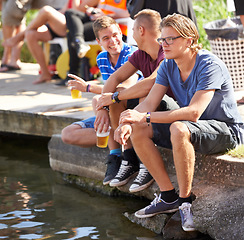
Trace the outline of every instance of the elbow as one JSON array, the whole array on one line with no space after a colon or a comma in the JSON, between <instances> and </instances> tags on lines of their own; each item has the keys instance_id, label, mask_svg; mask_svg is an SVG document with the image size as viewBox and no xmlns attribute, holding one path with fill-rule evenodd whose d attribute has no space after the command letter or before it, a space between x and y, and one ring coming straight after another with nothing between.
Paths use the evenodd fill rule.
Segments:
<instances>
[{"instance_id":1,"label":"elbow","mask_svg":"<svg viewBox=\"0 0 244 240\"><path fill-rule=\"evenodd\" d=\"M201 115L199 112L200 111L195 110L193 112L192 110L189 114L190 118L190 121L195 122L197 122L199 119Z\"/></svg>"}]
</instances>

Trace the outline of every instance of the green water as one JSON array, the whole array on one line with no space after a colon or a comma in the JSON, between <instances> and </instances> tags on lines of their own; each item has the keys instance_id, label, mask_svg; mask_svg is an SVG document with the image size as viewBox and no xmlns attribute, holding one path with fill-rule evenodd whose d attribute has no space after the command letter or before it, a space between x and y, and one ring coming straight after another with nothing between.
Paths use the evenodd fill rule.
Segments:
<instances>
[{"instance_id":1,"label":"green water","mask_svg":"<svg viewBox=\"0 0 244 240\"><path fill-rule=\"evenodd\" d=\"M122 213L127 212L131 213L145 206L150 202L134 198L110 197L80 189L63 181L62 175L53 171L50 167L47 146L49 139L40 139L21 136L4 136L0 133L0 239L71 239L96 239L131 240L135 239L142 240L163 240L162 236L156 234L140 226L129 221ZM200 240L206 240L210 238L205 237Z\"/></svg>"},{"instance_id":2,"label":"green water","mask_svg":"<svg viewBox=\"0 0 244 240\"><path fill-rule=\"evenodd\" d=\"M129 198L120 198L110 197L99 194L93 192L83 191L77 187L65 183L62 179L61 175L52 171L49 165L47 146L47 139L31 139L23 137L15 138L3 137L0 142L0 239L108 239L162 239L161 237L137 225L132 223L123 216L123 212L128 211L133 211L146 205L140 201Z\"/></svg>"}]
</instances>

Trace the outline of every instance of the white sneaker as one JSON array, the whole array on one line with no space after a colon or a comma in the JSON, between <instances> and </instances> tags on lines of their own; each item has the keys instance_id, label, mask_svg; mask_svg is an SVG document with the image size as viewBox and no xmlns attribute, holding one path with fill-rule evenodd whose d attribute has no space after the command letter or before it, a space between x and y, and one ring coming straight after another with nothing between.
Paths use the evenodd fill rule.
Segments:
<instances>
[{"instance_id":1,"label":"white sneaker","mask_svg":"<svg viewBox=\"0 0 244 240\"><path fill-rule=\"evenodd\" d=\"M196 230L195 227L193 220L193 217L191 209L191 204L187 202L184 202L179 208L180 215L181 217L182 227L184 231L194 231Z\"/></svg>"}]
</instances>

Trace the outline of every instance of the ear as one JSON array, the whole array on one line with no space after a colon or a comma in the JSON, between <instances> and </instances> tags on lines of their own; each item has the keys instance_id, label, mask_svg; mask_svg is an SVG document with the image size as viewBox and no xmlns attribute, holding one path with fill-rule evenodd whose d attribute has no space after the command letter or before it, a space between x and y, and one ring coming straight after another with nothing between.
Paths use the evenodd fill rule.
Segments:
<instances>
[{"instance_id":1,"label":"ear","mask_svg":"<svg viewBox=\"0 0 244 240\"><path fill-rule=\"evenodd\" d=\"M190 38L187 38L187 47L190 47L191 46L193 42L193 38L192 37L188 37Z\"/></svg>"},{"instance_id":2,"label":"ear","mask_svg":"<svg viewBox=\"0 0 244 240\"><path fill-rule=\"evenodd\" d=\"M139 30L140 35L144 35L145 31L145 29L142 25L141 27L140 25Z\"/></svg>"},{"instance_id":3,"label":"ear","mask_svg":"<svg viewBox=\"0 0 244 240\"><path fill-rule=\"evenodd\" d=\"M100 41L97 37L96 39L97 43L101 46L101 42Z\"/></svg>"}]
</instances>

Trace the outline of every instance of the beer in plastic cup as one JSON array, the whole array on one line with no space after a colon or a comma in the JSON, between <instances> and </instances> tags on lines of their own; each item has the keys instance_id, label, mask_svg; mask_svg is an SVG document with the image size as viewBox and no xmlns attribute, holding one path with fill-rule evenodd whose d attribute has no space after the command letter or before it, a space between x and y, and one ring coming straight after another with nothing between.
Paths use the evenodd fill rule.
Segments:
<instances>
[{"instance_id":1,"label":"beer in plastic cup","mask_svg":"<svg viewBox=\"0 0 244 240\"><path fill-rule=\"evenodd\" d=\"M77 99L82 97L81 92L80 91L75 89L71 89L71 95L73 99Z\"/></svg>"},{"instance_id":2,"label":"beer in plastic cup","mask_svg":"<svg viewBox=\"0 0 244 240\"><path fill-rule=\"evenodd\" d=\"M98 132L96 133L97 137L97 144L96 142L97 147L104 148L108 147L107 146L110 132L110 130L109 128L107 132Z\"/></svg>"}]
</instances>

